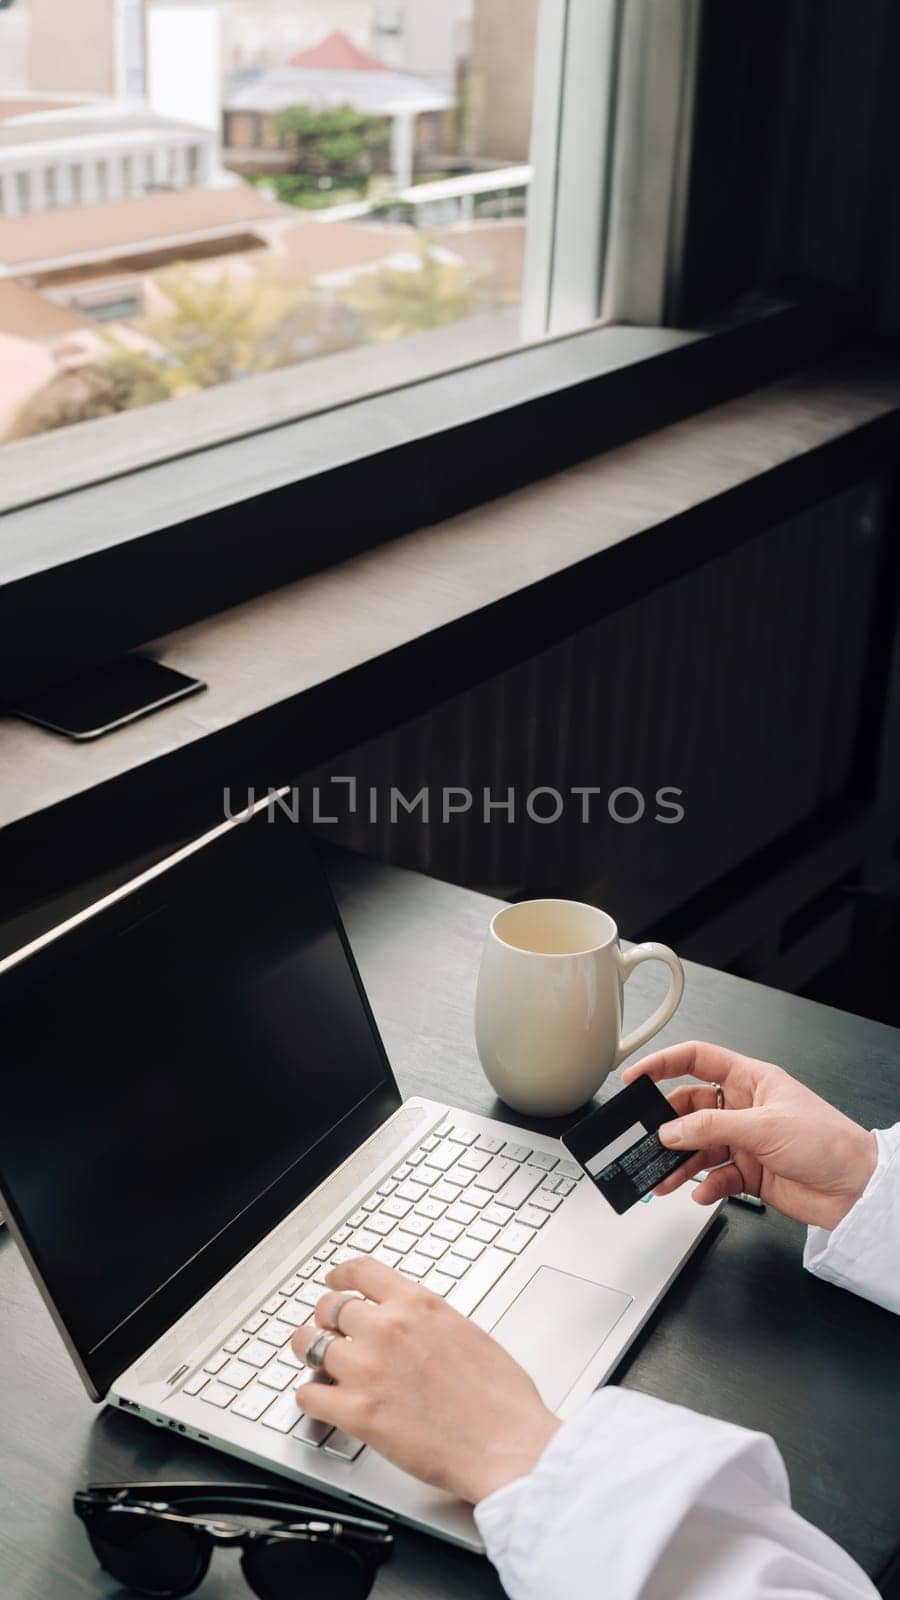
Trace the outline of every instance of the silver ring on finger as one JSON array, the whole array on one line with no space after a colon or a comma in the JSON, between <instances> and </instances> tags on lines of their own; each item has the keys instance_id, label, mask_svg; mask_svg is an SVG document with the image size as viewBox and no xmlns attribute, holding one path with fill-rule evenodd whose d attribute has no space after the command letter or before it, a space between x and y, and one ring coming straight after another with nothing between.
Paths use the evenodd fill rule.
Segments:
<instances>
[{"instance_id":1,"label":"silver ring on finger","mask_svg":"<svg viewBox=\"0 0 900 1600\"><path fill-rule=\"evenodd\" d=\"M309 1346L304 1357L307 1367L316 1371L323 1369L329 1347L340 1335L336 1332L324 1330L316 1336Z\"/></svg>"},{"instance_id":2,"label":"silver ring on finger","mask_svg":"<svg viewBox=\"0 0 900 1600\"><path fill-rule=\"evenodd\" d=\"M363 1299L364 1297L354 1290L347 1290L338 1294L333 1305L330 1316L330 1328L339 1333L341 1332L339 1319L344 1306L350 1301Z\"/></svg>"},{"instance_id":3,"label":"silver ring on finger","mask_svg":"<svg viewBox=\"0 0 900 1600\"><path fill-rule=\"evenodd\" d=\"M724 1109L725 1100L724 1091L721 1085L717 1083L713 1083L709 1086L715 1091L715 1109L720 1110Z\"/></svg>"}]
</instances>

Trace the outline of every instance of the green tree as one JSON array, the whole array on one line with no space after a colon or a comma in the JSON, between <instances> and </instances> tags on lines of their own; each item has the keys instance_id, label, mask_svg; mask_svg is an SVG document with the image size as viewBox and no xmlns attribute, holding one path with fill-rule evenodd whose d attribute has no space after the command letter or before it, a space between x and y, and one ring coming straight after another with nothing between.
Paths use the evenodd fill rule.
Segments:
<instances>
[{"instance_id":1,"label":"green tree","mask_svg":"<svg viewBox=\"0 0 900 1600\"><path fill-rule=\"evenodd\" d=\"M308 286L261 271L251 284L235 284L226 277L199 278L185 265L158 274L156 280L166 297L169 309L133 324L150 343L138 350L108 333L108 356L55 375L22 406L8 437L19 438L146 405L361 344L392 340L411 333L450 324L472 313L477 303L476 288L466 269L423 240L417 263L366 273L331 295L312 291Z\"/></svg>"},{"instance_id":2,"label":"green tree","mask_svg":"<svg viewBox=\"0 0 900 1600\"><path fill-rule=\"evenodd\" d=\"M386 267L373 274L361 278L345 292L347 302L361 319L368 340L387 341L411 333L450 324L472 313L475 306L475 293L463 266L445 258L442 254L423 241L419 249L418 265L405 270L399 267Z\"/></svg>"},{"instance_id":3,"label":"green tree","mask_svg":"<svg viewBox=\"0 0 900 1600\"><path fill-rule=\"evenodd\" d=\"M122 364L115 357L86 363L57 373L31 395L20 409L7 436L10 440L29 437L82 421L96 419L166 398L169 393L161 374L148 368L137 369L130 360Z\"/></svg>"},{"instance_id":4,"label":"green tree","mask_svg":"<svg viewBox=\"0 0 900 1600\"><path fill-rule=\"evenodd\" d=\"M294 172L316 182L323 177L346 181L366 179L376 165L378 157L388 144L389 132L386 120L359 112L349 105L321 110L299 105L285 109L274 117L274 125L285 147L294 152Z\"/></svg>"},{"instance_id":5,"label":"green tree","mask_svg":"<svg viewBox=\"0 0 900 1600\"><path fill-rule=\"evenodd\" d=\"M320 304L306 286L260 271L252 282L236 284L224 274L212 279L199 276L183 265L158 274L156 280L170 308L135 325L163 352L163 364L172 393L215 386L247 374L272 370L309 355L311 344L324 345ZM116 355L121 360L125 354L119 345Z\"/></svg>"},{"instance_id":6,"label":"green tree","mask_svg":"<svg viewBox=\"0 0 900 1600\"><path fill-rule=\"evenodd\" d=\"M166 297L169 309L132 324L150 342L147 348L136 349L109 333L107 357L57 375L33 395L20 410L9 436L22 437L221 384L248 374L269 371L347 346L354 329L349 330L340 306L315 295L307 286L260 271L252 283L236 284L223 275L214 279L200 278L184 265L156 274L156 282Z\"/></svg>"}]
</instances>

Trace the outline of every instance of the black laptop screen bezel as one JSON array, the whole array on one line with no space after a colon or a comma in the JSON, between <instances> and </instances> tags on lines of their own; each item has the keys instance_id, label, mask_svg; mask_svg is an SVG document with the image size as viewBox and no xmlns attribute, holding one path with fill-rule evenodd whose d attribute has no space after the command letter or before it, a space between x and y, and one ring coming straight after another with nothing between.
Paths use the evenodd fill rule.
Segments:
<instances>
[{"instance_id":1,"label":"black laptop screen bezel","mask_svg":"<svg viewBox=\"0 0 900 1600\"><path fill-rule=\"evenodd\" d=\"M93 1399L102 1400L117 1377L135 1362L194 1304L326 1179L361 1144L390 1118L403 1102L326 875L312 841L286 817L271 816L267 809L249 821L235 821L234 828L276 828L285 848L307 850L314 859L359 999L370 1028L384 1077L352 1110L179 1270L92 1349L79 1343L54 1295L37 1242L2 1171L0 1175L0 1203L87 1388ZM176 858L148 881L125 887L115 899L0 972L0 1002L9 995L14 1005L18 986L38 984L50 998L55 974L76 956L98 947L191 892L191 885L228 829L208 836L187 856Z\"/></svg>"}]
</instances>

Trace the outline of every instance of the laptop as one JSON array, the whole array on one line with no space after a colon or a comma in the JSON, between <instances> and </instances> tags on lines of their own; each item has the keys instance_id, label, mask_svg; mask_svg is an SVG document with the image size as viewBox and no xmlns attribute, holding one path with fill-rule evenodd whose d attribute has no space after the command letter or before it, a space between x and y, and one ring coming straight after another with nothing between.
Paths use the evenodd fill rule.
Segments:
<instances>
[{"instance_id":1,"label":"laptop","mask_svg":"<svg viewBox=\"0 0 900 1600\"><path fill-rule=\"evenodd\" d=\"M423 1486L359 1441L300 1414L294 1398L300 1364L290 1349L294 1328L310 1319L330 1265L363 1252L388 1262L491 1331L531 1373L549 1406L566 1418L608 1377L714 1218L692 1203L689 1190L615 1216L554 1138L418 1097L401 1099L321 864L302 828L264 802L249 820L226 823L0 964L0 1035L3 1039L0 1204L91 1397L261 1467L477 1550L481 1547L470 1510L443 1492Z\"/></svg>"}]
</instances>

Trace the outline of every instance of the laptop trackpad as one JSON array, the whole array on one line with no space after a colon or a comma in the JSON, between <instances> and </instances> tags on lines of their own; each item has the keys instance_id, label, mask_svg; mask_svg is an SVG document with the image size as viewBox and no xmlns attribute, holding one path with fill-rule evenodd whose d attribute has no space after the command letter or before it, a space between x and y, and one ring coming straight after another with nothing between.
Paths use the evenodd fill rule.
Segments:
<instances>
[{"instance_id":1,"label":"laptop trackpad","mask_svg":"<svg viewBox=\"0 0 900 1600\"><path fill-rule=\"evenodd\" d=\"M632 1297L620 1291L549 1267L540 1267L491 1330L498 1342L523 1366L535 1382L546 1405L551 1409L558 1407L628 1307Z\"/></svg>"}]
</instances>

